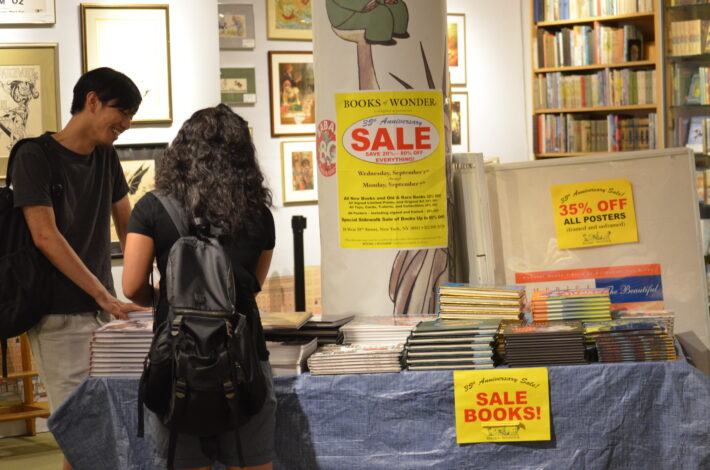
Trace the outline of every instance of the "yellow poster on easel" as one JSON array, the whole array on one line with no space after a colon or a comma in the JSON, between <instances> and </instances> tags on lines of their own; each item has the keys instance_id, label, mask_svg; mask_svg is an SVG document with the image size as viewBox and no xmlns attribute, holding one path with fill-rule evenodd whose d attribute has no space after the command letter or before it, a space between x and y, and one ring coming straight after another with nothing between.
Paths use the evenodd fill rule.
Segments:
<instances>
[{"instance_id":1,"label":"yellow poster on easel","mask_svg":"<svg viewBox=\"0 0 710 470\"><path fill-rule=\"evenodd\" d=\"M395 92L364 92L336 94L338 140L338 189L340 244L341 248L416 248L445 247L448 242L445 158L442 93L438 91L399 91Z\"/></svg>"},{"instance_id":2,"label":"yellow poster on easel","mask_svg":"<svg viewBox=\"0 0 710 470\"><path fill-rule=\"evenodd\" d=\"M548 372L547 368L516 368L512 369L470 370L454 371L454 389L457 443L526 441L539 441L550 440L550 406Z\"/></svg>"}]
</instances>

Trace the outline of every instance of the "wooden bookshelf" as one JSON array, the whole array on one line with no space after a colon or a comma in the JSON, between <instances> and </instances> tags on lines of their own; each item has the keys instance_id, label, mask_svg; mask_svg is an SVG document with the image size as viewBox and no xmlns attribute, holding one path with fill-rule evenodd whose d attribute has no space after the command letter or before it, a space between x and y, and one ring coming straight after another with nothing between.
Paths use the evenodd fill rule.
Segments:
<instances>
[{"instance_id":1,"label":"wooden bookshelf","mask_svg":"<svg viewBox=\"0 0 710 470\"><path fill-rule=\"evenodd\" d=\"M27 435L36 435L35 418L46 418L51 414L47 409L34 402L34 385L32 379L38 374L32 368L31 352L28 338L26 334L20 335L20 368L8 374L7 378L0 377L0 381L4 381L21 379L23 382L23 392L22 403L16 405L0 407L0 422L23 420L26 422Z\"/></svg>"},{"instance_id":2,"label":"wooden bookshelf","mask_svg":"<svg viewBox=\"0 0 710 470\"><path fill-rule=\"evenodd\" d=\"M598 15L585 14L600 8L600 2L588 0L587 7L574 11L575 5L584 5L584 0L531 0L531 41L533 108L533 152L536 159L580 156L616 151L649 148L660 148L664 146L663 73L661 43L662 28L658 1L648 2L652 10ZM602 148L604 139L583 142L574 135L584 125L605 126L609 142ZM551 126L549 119L555 115L560 121ZM633 52L635 47L640 49L640 53ZM623 11L617 4L616 12Z\"/></svg>"}]
</instances>

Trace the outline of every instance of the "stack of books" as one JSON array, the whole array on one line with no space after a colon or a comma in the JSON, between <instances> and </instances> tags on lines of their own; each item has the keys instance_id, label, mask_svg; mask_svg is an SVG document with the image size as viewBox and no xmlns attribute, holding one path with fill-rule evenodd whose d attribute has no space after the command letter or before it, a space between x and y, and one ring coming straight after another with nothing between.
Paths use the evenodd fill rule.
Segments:
<instances>
[{"instance_id":1,"label":"stack of books","mask_svg":"<svg viewBox=\"0 0 710 470\"><path fill-rule=\"evenodd\" d=\"M499 325L499 320L493 319L477 319L464 321L444 320L439 319L431 321L424 321L418 324L412 332L405 346L405 363L408 370L455 369L481 369L494 367L493 358L493 341Z\"/></svg>"},{"instance_id":2,"label":"stack of books","mask_svg":"<svg viewBox=\"0 0 710 470\"><path fill-rule=\"evenodd\" d=\"M532 297L532 321L578 320L583 321L598 321L611 320L610 306L611 302L608 289L604 288L587 288L589 289L547 290L536 290Z\"/></svg>"},{"instance_id":3,"label":"stack of books","mask_svg":"<svg viewBox=\"0 0 710 470\"><path fill-rule=\"evenodd\" d=\"M494 338L493 350L494 352L493 357L495 365L497 366L505 363L505 336L504 332L506 327L509 325L522 325L527 324L525 320L511 320L506 319L500 321L498 329Z\"/></svg>"},{"instance_id":4,"label":"stack of books","mask_svg":"<svg viewBox=\"0 0 710 470\"><path fill-rule=\"evenodd\" d=\"M436 316L363 316L356 318L341 328L344 335L344 343L349 344L364 344L393 345L404 344L409 336L413 328L421 321L435 319Z\"/></svg>"},{"instance_id":5,"label":"stack of books","mask_svg":"<svg viewBox=\"0 0 710 470\"><path fill-rule=\"evenodd\" d=\"M314 336L314 338L280 342L266 341L266 346L269 353L269 361L274 375L297 375L307 370L307 360L310 355L314 353L317 347L317 340Z\"/></svg>"},{"instance_id":6,"label":"stack of books","mask_svg":"<svg viewBox=\"0 0 710 470\"><path fill-rule=\"evenodd\" d=\"M295 341L315 338L318 345L331 344L341 344L343 341L343 334L340 328L353 319L354 315L344 315L339 317L318 315L312 315L303 325L297 328L273 329L265 331L265 337L267 341L281 342L288 341Z\"/></svg>"},{"instance_id":7,"label":"stack of books","mask_svg":"<svg viewBox=\"0 0 710 470\"><path fill-rule=\"evenodd\" d=\"M478 286L470 284L456 283L446 283L438 287L438 318L450 320L489 319L518 319L523 317L526 300L524 286Z\"/></svg>"},{"instance_id":8,"label":"stack of books","mask_svg":"<svg viewBox=\"0 0 710 470\"><path fill-rule=\"evenodd\" d=\"M666 310L621 310L617 311L612 311L611 314L613 320L633 319L640 320L647 320L658 321L663 327L668 335L673 339L674 332L674 312Z\"/></svg>"},{"instance_id":9,"label":"stack of books","mask_svg":"<svg viewBox=\"0 0 710 470\"><path fill-rule=\"evenodd\" d=\"M399 372L402 368L401 361L403 349L403 344L396 345L326 345L321 347L307 359L307 363L311 374L315 375Z\"/></svg>"},{"instance_id":10,"label":"stack of books","mask_svg":"<svg viewBox=\"0 0 710 470\"><path fill-rule=\"evenodd\" d=\"M651 320L631 318L604 322L594 322L584 323L585 335L594 341L599 362L634 362L657 361L671 361L676 360L676 352L672 337L666 331L664 327L660 322Z\"/></svg>"},{"instance_id":11,"label":"stack of books","mask_svg":"<svg viewBox=\"0 0 710 470\"><path fill-rule=\"evenodd\" d=\"M144 360L150 348L153 334L153 320L115 320L108 323L94 332L90 344L90 376L140 376L143 371Z\"/></svg>"},{"instance_id":12,"label":"stack of books","mask_svg":"<svg viewBox=\"0 0 710 470\"><path fill-rule=\"evenodd\" d=\"M512 367L561 365L574 364L585 364L584 329L582 323L577 321L535 322L527 324L510 324L506 326L503 333L505 337L505 363Z\"/></svg>"}]
</instances>

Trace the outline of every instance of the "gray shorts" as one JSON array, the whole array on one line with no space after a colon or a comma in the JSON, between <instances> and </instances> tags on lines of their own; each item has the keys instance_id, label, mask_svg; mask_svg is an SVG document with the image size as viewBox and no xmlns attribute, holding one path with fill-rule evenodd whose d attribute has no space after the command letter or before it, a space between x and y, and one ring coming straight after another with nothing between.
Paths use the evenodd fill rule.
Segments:
<instances>
[{"instance_id":1,"label":"gray shorts","mask_svg":"<svg viewBox=\"0 0 710 470\"><path fill-rule=\"evenodd\" d=\"M273 461L275 456L274 451L274 441L276 404L271 367L267 360L260 363L267 382L267 398L261 411L250 419L247 424L239 428L239 433L245 466L262 465ZM194 468L208 466L213 463L201 450L200 437L191 435L179 434L177 440L174 464L176 469ZM157 453L155 465L165 468L168 449L169 431L152 412L146 409L148 430L152 436ZM239 456L237 452L235 430L217 436L217 451L216 460L228 466L239 466Z\"/></svg>"}]
</instances>

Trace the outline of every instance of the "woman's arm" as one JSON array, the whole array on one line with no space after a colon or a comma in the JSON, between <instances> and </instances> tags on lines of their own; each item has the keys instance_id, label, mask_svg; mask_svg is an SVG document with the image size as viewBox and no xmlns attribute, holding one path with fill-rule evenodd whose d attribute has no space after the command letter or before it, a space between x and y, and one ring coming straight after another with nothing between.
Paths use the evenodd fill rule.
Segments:
<instances>
[{"instance_id":1,"label":"woman's arm","mask_svg":"<svg viewBox=\"0 0 710 470\"><path fill-rule=\"evenodd\" d=\"M258 282L260 287L264 284L269 269L273 254L273 250L265 250L267 251L262 251L257 263L255 271L255 276Z\"/></svg>"},{"instance_id":2,"label":"woman's arm","mask_svg":"<svg viewBox=\"0 0 710 470\"><path fill-rule=\"evenodd\" d=\"M154 239L148 236L136 233L128 233L126 239L122 284L124 295L138 304L146 306L151 306L154 292L149 280L149 275L152 270L154 255Z\"/></svg>"}]
</instances>

